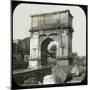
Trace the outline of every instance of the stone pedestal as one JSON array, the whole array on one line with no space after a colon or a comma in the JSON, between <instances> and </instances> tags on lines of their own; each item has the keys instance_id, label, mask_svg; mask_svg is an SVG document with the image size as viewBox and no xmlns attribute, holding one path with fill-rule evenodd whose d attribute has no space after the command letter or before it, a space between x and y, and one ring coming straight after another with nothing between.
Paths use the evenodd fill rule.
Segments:
<instances>
[{"instance_id":1,"label":"stone pedestal","mask_svg":"<svg viewBox=\"0 0 90 90\"><path fill-rule=\"evenodd\" d=\"M57 60L57 65L69 65L69 61L67 60Z\"/></svg>"},{"instance_id":2,"label":"stone pedestal","mask_svg":"<svg viewBox=\"0 0 90 90\"><path fill-rule=\"evenodd\" d=\"M30 62L29 60L29 64L28 68L31 69L37 69L41 67L41 61L39 60L31 60Z\"/></svg>"},{"instance_id":3,"label":"stone pedestal","mask_svg":"<svg viewBox=\"0 0 90 90\"><path fill-rule=\"evenodd\" d=\"M72 65L73 60L71 60L73 59L68 57L65 57L57 59L57 65Z\"/></svg>"}]
</instances>

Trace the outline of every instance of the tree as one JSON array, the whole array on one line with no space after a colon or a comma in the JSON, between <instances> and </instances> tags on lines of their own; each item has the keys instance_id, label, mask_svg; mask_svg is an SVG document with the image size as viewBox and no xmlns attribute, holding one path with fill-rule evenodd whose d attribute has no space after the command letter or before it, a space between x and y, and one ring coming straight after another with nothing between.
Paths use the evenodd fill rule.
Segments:
<instances>
[{"instance_id":1,"label":"tree","mask_svg":"<svg viewBox=\"0 0 90 90\"><path fill-rule=\"evenodd\" d=\"M56 52L57 48L56 45L54 45L50 48L49 52L50 56L54 58L56 58Z\"/></svg>"}]
</instances>

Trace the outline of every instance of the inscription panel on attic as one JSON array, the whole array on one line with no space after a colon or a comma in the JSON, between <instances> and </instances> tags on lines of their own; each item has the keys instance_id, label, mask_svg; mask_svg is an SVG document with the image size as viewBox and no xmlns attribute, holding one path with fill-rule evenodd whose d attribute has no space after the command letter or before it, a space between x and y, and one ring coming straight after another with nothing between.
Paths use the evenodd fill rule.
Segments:
<instances>
[{"instance_id":1,"label":"inscription panel on attic","mask_svg":"<svg viewBox=\"0 0 90 90\"><path fill-rule=\"evenodd\" d=\"M60 12L56 12L45 14L37 15L33 15L32 18L32 30L36 30L47 29L55 29L63 25L66 26L72 26L72 17L69 11L67 9L66 11Z\"/></svg>"}]
</instances>

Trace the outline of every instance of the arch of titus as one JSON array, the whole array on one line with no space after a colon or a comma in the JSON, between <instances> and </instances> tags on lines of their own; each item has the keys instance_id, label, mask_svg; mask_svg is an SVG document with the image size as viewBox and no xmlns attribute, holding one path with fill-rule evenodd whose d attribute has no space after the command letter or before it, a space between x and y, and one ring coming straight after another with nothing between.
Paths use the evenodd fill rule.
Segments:
<instances>
[{"instance_id":1,"label":"arch of titus","mask_svg":"<svg viewBox=\"0 0 90 90\"><path fill-rule=\"evenodd\" d=\"M56 64L61 65L67 65L72 64L72 32L73 34L72 21L73 17L70 12L69 10L65 10L65 11L54 12L50 13L46 13L42 14L34 15L31 16L31 22L30 39L30 60L29 62L31 67L35 68L36 66L36 69L39 65L40 67L43 66L48 66L48 47L51 42L55 42L57 43L56 45L56 49L57 47L55 55L54 60L56 63ZM54 59L52 58L51 58L52 60Z\"/></svg>"}]
</instances>

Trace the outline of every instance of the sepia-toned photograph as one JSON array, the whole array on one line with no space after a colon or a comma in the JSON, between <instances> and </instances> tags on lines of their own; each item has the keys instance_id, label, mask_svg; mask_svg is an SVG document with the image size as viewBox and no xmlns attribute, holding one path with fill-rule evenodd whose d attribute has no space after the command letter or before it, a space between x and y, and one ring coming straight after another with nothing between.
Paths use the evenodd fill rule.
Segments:
<instances>
[{"instance_id":1,"label":"sepia-toned photograph","mask_svg":"<svg viewBox=\"0 0 90 90\"><path fill-rule=\"evenodd\" d=\"M61 86L82 85L86 85L87 83L87 5L60 4L50 3L32 2L12 1L12 5L11 16L12 21L11 26L12 24L12 31L11 29L12 35L12 88L29 88L42 87L49 86L47 87L56 86Z\"/></svg>"}]
</instances>

